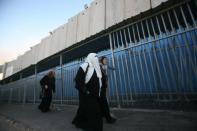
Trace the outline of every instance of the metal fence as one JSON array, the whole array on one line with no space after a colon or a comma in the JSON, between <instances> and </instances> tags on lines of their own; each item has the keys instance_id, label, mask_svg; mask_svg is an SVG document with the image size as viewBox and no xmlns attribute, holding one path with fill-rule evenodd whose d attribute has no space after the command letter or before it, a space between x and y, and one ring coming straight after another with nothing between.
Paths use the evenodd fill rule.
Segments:
<instances>
[{"instance_id":1,"label":"metal fence","mask_svg":"<svg viewBox=\"0 0 197 131\"><path fill-rule=\"evenodd\" d=\"M104 51L97 53L101 56L105 55L108 59L109 63L108 64L116 68L114 70L108 70L108 97L110 105L122 107L125 106L131 106L137 102L149 101L160 102L167 102L184 100L189 101L195 99L197 94L197 15L196 11L197 3L193 0L179 4L175 6L159 12L153 15L115 30L108 34L111 48L106 51ZM39 102L39 93L41 89L39 83L40 79L49 71L47 71L4 85L0 90L0 97L2 102L34 103ZM80 65L83 61L83 57L79 60L75 60L58 67L56 67L56 92L54 95L53 102L61 104L78 104L78 94L75 88L74 78Z\"/></svg>"}]
</instances>

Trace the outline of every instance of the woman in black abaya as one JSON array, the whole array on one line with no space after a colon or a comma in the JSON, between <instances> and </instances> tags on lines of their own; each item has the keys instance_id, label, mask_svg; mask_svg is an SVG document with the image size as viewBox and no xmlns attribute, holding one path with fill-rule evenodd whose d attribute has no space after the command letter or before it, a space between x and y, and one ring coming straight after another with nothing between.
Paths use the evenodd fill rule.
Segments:
<instances>
[{"instance_id":1,"label":"woman in black abaya","mask_svg":"<svg viewBox=\"0 0 197 131\"><path fill-rule=\"evenodd\" d=\"M50 110L50 106L52 99L52 91L55 92L55 72L53 71L51 71L40 80L40 84L42 88L43 94L42 100L38 108L43 112L46 112Z\"/></svg>"},{"instance_id":2,"label":"woman in black abaya","mask_svg":"<svg viewBox=\"0 0 197 131\"><path fill-rule=\"evenodd\" d=\"M80 128L84 130L85 131L101 131L103 130L103 126L102 115L99 101L100 93L102 85L102 73L100 68L98 59L95 53L90 53L87 57L86 62L81 65L77 73L76 78L76 88L78 89L79 93L79 107L76 115L73 121L71 122L78 128Z\"/></svg>"}]
</instances>

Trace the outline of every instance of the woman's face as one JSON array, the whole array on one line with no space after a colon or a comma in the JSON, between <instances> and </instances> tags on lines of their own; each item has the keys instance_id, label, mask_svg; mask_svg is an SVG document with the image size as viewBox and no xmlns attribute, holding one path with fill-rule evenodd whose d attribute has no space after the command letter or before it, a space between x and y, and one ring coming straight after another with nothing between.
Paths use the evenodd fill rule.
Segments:
<instances>
[{"instance_id":1,"label":"woman's face","mask_svg":"<svg viewBox=\"0 0 197 131\"><path fill-rule=\"evenodd\" d=\"M53 77L55 77L55 72L53 72Z\"/></svg>"},{"instance_id":2,"label":"woman's face","mask_svg":"<svg viewBox=\"0 0 197 131\"><path fill-rule=\"evenodd\" d=\"M55 73L56 72L52 71L50 72L49 72L48 76L51 77L55 77Z\"/></svg>"},{"instance_id":3,"label":"woman's face","mask_svg":"<svg viewBox=\"0 0 197 131\"><path fill-rule=\"evenodd\" d=\"M103 60L103 64L106 65L107 65L107 58L104 58Z\"/></svg>"}]
</instances>

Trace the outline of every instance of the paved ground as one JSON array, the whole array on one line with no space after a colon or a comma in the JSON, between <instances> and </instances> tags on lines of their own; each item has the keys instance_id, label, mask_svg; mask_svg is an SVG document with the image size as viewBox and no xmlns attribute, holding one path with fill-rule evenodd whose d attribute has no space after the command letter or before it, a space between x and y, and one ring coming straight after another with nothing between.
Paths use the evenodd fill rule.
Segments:
<instances>
[{"instance_id":1,"label":"paved ground","mask_svg":"<svg viewBox=\"0 0 197 131\"><path fill-rule=\"evenodd\" d=\"M37 109L37 105L31 104L24 105L10 104L0 104L0 131L81 131L75 128L71 123L72 120L76 112L77 108L76 106L57 106L51 111L47 113L42 113ZM118 121L114 124L107 124L104 120L104 131L197 131L197 112L170 111L154 110L130 109L112 109L113 114L118 117Z\"/></svg>"}]
</instances>

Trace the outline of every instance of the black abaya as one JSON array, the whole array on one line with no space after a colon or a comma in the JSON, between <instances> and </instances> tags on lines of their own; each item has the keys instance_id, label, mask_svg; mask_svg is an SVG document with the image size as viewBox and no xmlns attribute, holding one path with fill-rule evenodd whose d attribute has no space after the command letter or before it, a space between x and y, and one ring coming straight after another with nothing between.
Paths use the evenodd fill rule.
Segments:
<instances>
[{"instance_id":1,"label":"black abaya","mask_svg":"<svg viewBox=\"0 0 197 131\"><path fill-rule=\"evenodd\" d=\"M76 76L76 87L79 91L79 107L76 115L72 123L76 126L76 127L81 128L86 131L102 131L103 129L102 113L101 112L99 96L100 89L99 84L99 80L97 76L95 70L90 80L86 85L85 82L85 73L81 67L80 67Z\"/></svg>"},{"instance_id":2,"label":"black abaya","mask_svg":"<svg viewBox=\"0 0 197 131\"><path fill-rule=\"evenodd\" d=\"M38 108L43 112L45 112L49 111L49 109L52 99L52 91L55 92L55 79L54 77L50 78L50 77L46 75L46 76L43 77L40 82L43 92L44 90L44 95L40 104ZM48 87L46 90L45 85L49 86Z\"/></svg>"}]
</instances>

